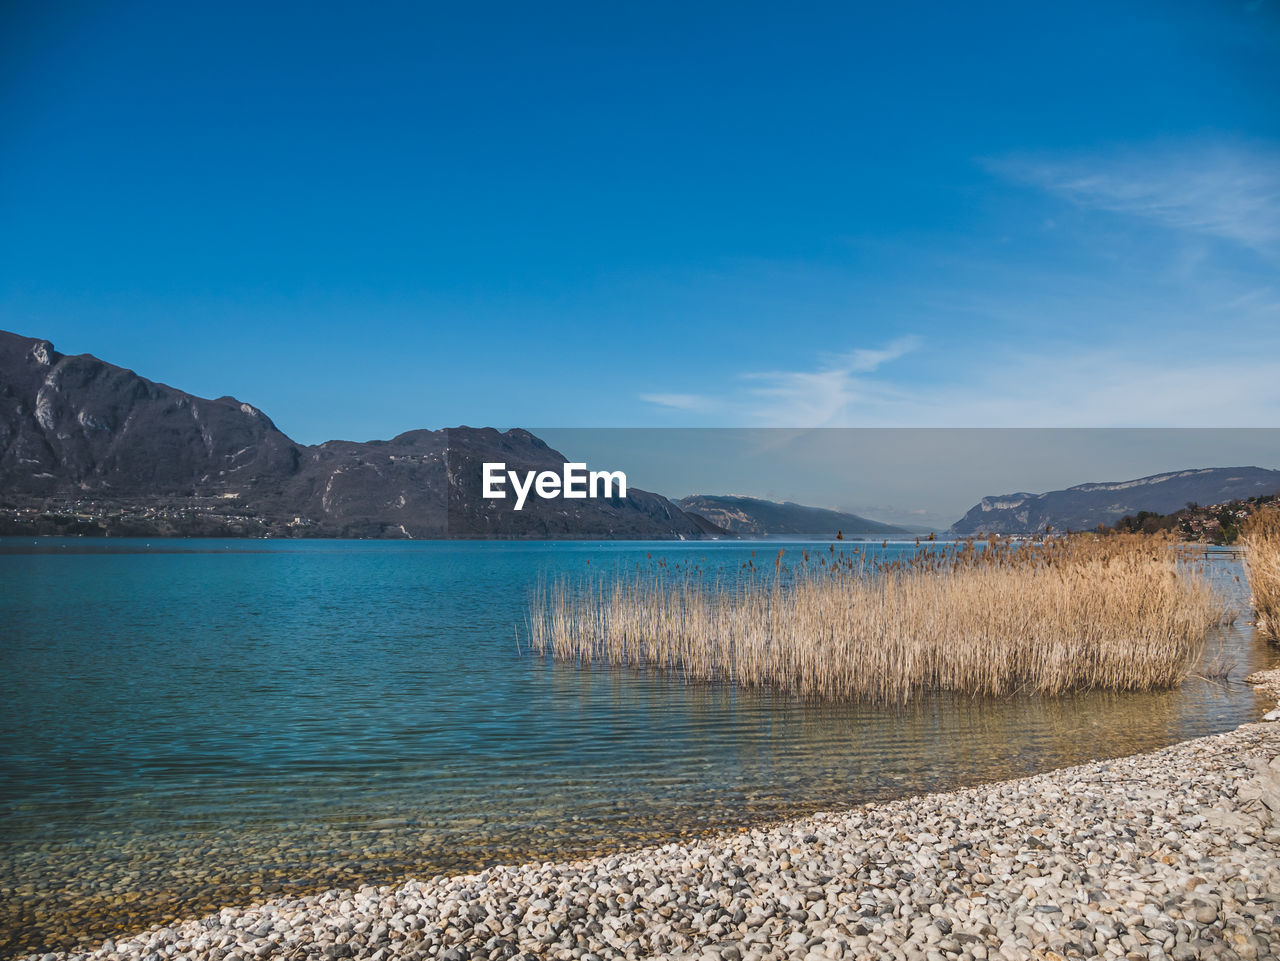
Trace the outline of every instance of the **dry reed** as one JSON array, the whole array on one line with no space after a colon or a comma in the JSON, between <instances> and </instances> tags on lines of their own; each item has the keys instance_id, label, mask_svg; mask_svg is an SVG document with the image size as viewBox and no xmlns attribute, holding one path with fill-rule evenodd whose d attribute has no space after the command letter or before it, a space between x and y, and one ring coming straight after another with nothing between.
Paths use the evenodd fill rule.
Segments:
<instances>
[{"instance_id":1,"label":"dry reed","mask_svg":"<svg viewBox=\"0 0 1280 961\"><path fill-rule=\"evenodd\" d=\"M884 563L831 549L784 566L781 551L771 575L747 572L735 581L661 567L652 573L542 586L532 597L529 628L532 649L566 661L655 667L691 679L769 688L815 698L849 698L900 704L921 691L951 691L974 695L1002 695L1017 692L1054 694L1088 688L1134 691L1178 684L1202 655L1207 632L1225 616L1222 602L1188 554L1164 539L1137 534L1108 536L1074 535L1021 546L998 542L922 550L910 559Z\"/></svg>"},{"instance_id":2,"label":"dry reed","mask_svg":"<svg viewBox=\"0 0 1280 961\"><path fill-rule=\"evenodd\" d=\"M1247 549L1245 564L1258 629L1271 640L1280 642L1280 509L1272 507L1258 511L1246 521L1242 531L1242 540Z\"/></svg>"}]
</instances>

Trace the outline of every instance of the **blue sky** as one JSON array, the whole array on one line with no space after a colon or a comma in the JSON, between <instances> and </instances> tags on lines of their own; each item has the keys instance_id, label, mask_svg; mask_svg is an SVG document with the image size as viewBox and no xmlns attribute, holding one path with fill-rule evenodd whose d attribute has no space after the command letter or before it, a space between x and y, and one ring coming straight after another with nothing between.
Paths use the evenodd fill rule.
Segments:
<instances>
[{"instance_id":1,"label":"blue sky","mask_svg":"<svg viewBox=\"0 0 1280 961\"><path fill-rule=\"evenodd\" d=\"M410 428L450 426L1275 426L1280 424L1280 9L1275 2L1174 2L1119 4L590 4L4 4L0 27L0 326L99 356L204 396L231 394L262 408L297 440L386 437Z\"/></svg>"}]
</instances>

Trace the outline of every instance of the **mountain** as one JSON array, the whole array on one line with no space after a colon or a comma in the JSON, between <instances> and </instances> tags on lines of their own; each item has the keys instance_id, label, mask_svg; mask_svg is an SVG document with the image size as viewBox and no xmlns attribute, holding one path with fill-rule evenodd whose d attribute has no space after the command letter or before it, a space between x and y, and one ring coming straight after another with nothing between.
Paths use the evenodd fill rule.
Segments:
<instances>
[{"instance_id":1,"label":"mountain","mask_svg":"<svg viewBox=\"0 0 1280 961\"><path fill-rule=\"evenodd\" d=\"M549 470L559 473L567 458L527 431L518 429L501 433L493 429L455 428L447 432L448 526L450 536L508 538L695 539L710 535L725 535L724 531L708 526L703 519L691 516L663 496L629 487L626 498L541 500L531 496L519 513L510 508L511 498L496 500L481 497L483 462L504 462L512 471Z\"/></svg>"},{"instance_id":2,"label":"mountain","mask_svg":"<svg viewBox=\"0 0 1280 961\"><path fill-rule=\"evenodd\" d=\"M1111 525L1126 515L1144 511L1168 514L1190 503L1214 504L1280 491L1280 471L1251 467L1191 469L1154 475L1127 481L1083 484L1063 490L1039 494L1019 493L984 498L951 527L949 533L955 537L990 533L1011 534L1030 534L1044 531L1047 525L1056 530L1092 530L1100 524Z\"/></svg>"},{"instance_id":3,"label":"mountain","mask_svg":"<svg viewBox=\"0 0 1280 961\"><path fill-rule=\"evenodd\" d=\"M743 537L766 537L795 536L833 538L840 532L846 537L870 536L879 537L901 537L911 534L907 529L870 520L857 515L787 502L781 503L743 496L693 495L683 499L677 503L684 511L697 514L719 527Z\"/></svg>"},{"instance_id":4,"label":"mountain","mask_svg":"<svg viewBox=\"0 0 1280 961\"><path fill-rule=\"evenodd\" d=\"M133 535L469 538L696 538L723 533L656 494L629 487L626 497L572 500L530 498L518 513L512 501L480 498L482 462L503 460L511 470L559 470L567 458L527 431L468 428L409 431L387 441L330 441L314 446L300 445L281 432L264 412L231 396L208 401L87 355L61 355L50 342L0 331L0 534L63 533Z\"/></svg>"}]
</instances>

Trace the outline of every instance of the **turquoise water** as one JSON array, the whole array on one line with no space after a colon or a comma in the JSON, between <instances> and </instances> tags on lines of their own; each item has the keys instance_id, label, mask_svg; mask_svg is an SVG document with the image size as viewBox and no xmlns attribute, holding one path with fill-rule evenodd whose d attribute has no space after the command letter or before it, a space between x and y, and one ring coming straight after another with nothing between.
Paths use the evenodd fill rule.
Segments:
<instances>
[{"instance_id":1,"label":"turquoise water","mask_svg":"<svg viewBox=\"0 0 1280 961\"><path fill-rule=\"evenodd\" d=\"M1104 755L1119 755L1234 726L1259 715L1261 703L1240 677L1275 660L1243 622L1214 640L1236 663L1229 683L1191 679L1175 692L993 701L932 697L903 710L803 703L782 697L693 685L647 673L555 665L517 649L528 593L540 579L649 565L660 559L734 573L755 549L770 569L779 544L112 541L0 539L0 953L57 946L284 890L312 889L536 858L574 855L875 799L1016 775ZM1215 568L1239 601L1236 562L1223 560Z\"/></svg>"}]
</instances>

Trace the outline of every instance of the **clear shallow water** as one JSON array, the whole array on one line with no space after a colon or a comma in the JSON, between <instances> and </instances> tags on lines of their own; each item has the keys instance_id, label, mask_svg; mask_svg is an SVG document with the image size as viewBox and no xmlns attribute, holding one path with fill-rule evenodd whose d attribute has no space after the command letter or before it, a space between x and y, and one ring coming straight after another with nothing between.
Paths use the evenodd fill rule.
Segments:
<instances>
[{"instance_id":1,"label":"clear shallow water","mask_svg":"<svg viewBox=\"0 0 1280 961\"><path fill-rule=\"evenodd\" d=\"M1242 621L1210 643L1210 658L1223 646L1236 665L1227 684L1193 678L1175 692L990 700L932 698L902 710L810 704L764 694L693 685L639 671L575 670L516 650L529 590L541 579L667 561L733 572L752 555L769 567L780 544L490 543L166 541L0 540L0 955L64 945L285 890L306 890L505 862L576 855L876 799L1012 776L1107 755L1120 755L1231 727L1257 717L1263 704L1240 678L1277 660ZM1242 602L1238 561L1214 562L1224 586Z\"/></svg>"}]
</instances>

